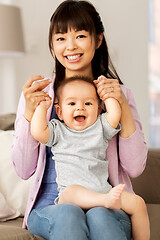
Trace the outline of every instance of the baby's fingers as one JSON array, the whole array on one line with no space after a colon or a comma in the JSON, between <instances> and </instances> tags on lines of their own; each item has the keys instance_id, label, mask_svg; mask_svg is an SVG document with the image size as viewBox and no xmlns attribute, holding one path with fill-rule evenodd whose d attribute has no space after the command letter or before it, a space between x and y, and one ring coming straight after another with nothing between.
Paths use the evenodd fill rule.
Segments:
<instances>
[{"instance_id":1,"label":"baby's fingers","mask_svg":"<svg viewBox=\"0 0 160 240\"><path fill-rule=\"evenodd\" d=\"M47 97L46 96L45 100L41 101L40 104L42 106L47 109L49 109L49 108L51 104L51 99Z\"/></svg>"}]
</instances>

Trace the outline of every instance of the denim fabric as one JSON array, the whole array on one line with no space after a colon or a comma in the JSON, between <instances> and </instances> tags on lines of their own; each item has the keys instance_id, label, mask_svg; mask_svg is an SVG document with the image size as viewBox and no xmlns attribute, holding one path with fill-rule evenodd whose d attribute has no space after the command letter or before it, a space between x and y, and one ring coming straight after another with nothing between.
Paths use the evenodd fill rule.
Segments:
<instances>
[{"instance_id":1,"label":"denim fabric","mask_svg":"<svg viewBox=\"0 0 160 240\"><path fill-rule=\"evenodd\" d=\"M28 220L28 230L34 234L43 237L48 240L113 240L111 239L120 240L131 240L131 223L130 218L124 211L120 210L112 210L101 207L92 208L85 213L82 209L72 204L60 204L58 205L52 205L45 207L37 209L33 209L30 214Z\"/></svg>"},{"instance_id":2,"label":"denim fabric","mask_svg":"<svg viewBox=\"0 0 160 240\"><path fill-rule=\"evenodd\" d=\"M57 175L56 174L55 166L55 162L53 159L53 155L50 147L46 147L46 164L44 173L42 181L39 195L34 206L34 208L38 208L50 205L54 205L54 201L57 197L58 195L56 179ZM58 119L58 115L57 117L55 106L54 108L53 106L50 119L54 119L52 118Z\"/></svg>"}]
</instances>

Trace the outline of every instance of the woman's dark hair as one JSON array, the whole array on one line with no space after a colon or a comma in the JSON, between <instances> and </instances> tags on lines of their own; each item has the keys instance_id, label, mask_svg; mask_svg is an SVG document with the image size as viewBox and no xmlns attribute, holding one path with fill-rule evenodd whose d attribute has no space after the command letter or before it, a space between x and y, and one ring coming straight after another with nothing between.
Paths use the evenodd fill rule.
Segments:
<instances>
[{"instance_id":1,"label":"woman's dark hair","mask_svg":"<svg viewBox=\"0 0 160 240\"><path fill-rule=\"evenodd\" d=\"M85 30L94 35L96 43L98 43L98 36L102 33L104 33L104 29L103 24L100 17L98 13L92 4L86 1L70 0L66 0L60 4L52 16L50 21L49 40L49 48L52 55L54 57L53 46L53 40L52 42L53 33L63 32L67 34L68 28L73 28L77 30ZM92 69L94 78L97 79L100 75L104 75L108 78L118 79L120 84L122 83L112 63L110 58L106 41L104 35L102 42L99 48L95 50L95 54L92 60ZM55 74L56 72L55 84L60 81L64 79L65 75L65 68L61 64L55 56Z\"/></svg>"}]
</instances>

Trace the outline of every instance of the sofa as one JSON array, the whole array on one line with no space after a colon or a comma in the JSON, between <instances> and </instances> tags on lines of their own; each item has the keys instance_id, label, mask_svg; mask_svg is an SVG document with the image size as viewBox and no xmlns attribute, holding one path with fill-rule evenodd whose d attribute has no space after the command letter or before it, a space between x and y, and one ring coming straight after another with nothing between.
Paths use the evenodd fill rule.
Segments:
<instances>
[{"instance_id":1,"label":"sofa","mask_svg":"<svg viewBox=\"0 0 160 240\"><path fill-rule=\"evenodd\" d=\"M4 115L0 115L0 154L0 240L29 240L34 239L41 240L45 239L32 234L27 230L21 228L26 205L26 202L30 184L32 179L25 181L20 179L16 174L11 163L10 158L11 148L14 132L14 128L15 114L8 114ZM135 193L143 197L146 203L148 211L150 221L151 233L151 240L160 240L160 149L149 149L148 154L147 164L145 170L142 175L135 179L131 179ZM8 162L7 166L4 169L4 165Z\"/></svg>"}]
</instances>

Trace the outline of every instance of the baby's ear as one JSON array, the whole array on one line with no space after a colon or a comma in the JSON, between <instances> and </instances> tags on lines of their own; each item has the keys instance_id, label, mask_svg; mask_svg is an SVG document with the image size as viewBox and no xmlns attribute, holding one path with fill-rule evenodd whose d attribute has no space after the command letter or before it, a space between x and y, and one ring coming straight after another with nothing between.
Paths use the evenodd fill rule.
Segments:
<instances>
[{"instance_id":1,"label":"baby's ear","mask_svg":"<svg viewBox=\"0 0 160 240\"><path fill-rule=\"evenodd\" d=\"M56 107L56 112L60 120L63 120L62 116L62 112L61 108L59 104L57 104Z\"/></svg>"},{"instance_id":2,"label":"baby's ear","mask_svg":"<svg viewBox=\"0 0 160 240\"><path fill-rule=\"evenodd\" d=\"M98 117L100 115L102 111L102 107L101 104L99 104L98 109Z\"/></svg>"}]
</instances>

